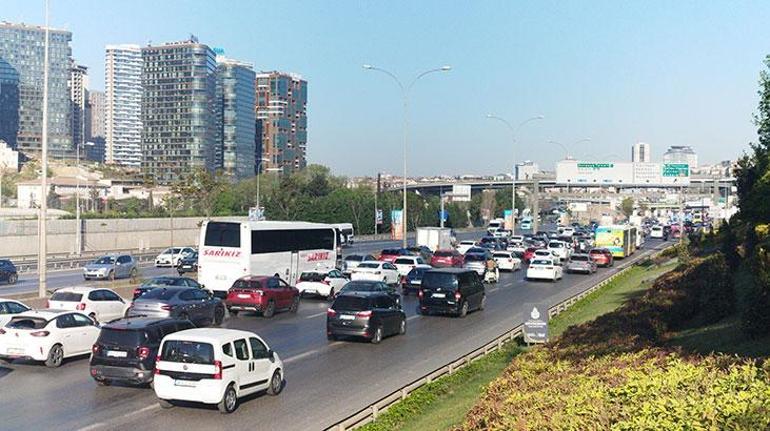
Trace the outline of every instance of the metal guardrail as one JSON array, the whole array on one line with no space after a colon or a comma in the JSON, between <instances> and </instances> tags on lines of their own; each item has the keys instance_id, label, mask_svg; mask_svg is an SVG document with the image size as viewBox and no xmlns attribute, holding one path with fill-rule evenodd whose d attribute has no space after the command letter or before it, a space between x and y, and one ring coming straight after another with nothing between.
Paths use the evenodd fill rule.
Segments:
<instances>
[{"instance_id":1,"label":"metal guardrail","mask_svg":"<svg viewBox=\"0 0 770 431\"><path fill-rule=\"evenodd\" d=\"M453 374L458 370L478 359L501 348L503 344L523 335L523 325L520 324L481 347L417 379L331 426L325 429L329 431L344 431L354 429L365 425L377 419L380 414L396 403L405 399L414 391L426 385L443 376ZM611 282L619 276L635 266L637 261L588 288L549 308L549 316L553 317L563 312L582 299ZM647 256L648 259L654 258L672 245Z\"/></svg>"},{"instance_id":2,"label":"metal guardrail","mask_svg":"<svg viewBox=\"0 0 770 431\"><path fill-rule=\"evenodd\" d=\"M64 270L81 268L81 267L99 257L110 254L119 254L123 253L130 254L141 264L144 263L153 262L156 256L168 247L153 249L143 249L138 253L134 250L128 250L124 249L118 250L111 250L95 252L85 252L78 256L74 256L71 254L62 254L57 256L64 256L57 259L55 255L48 255L49 260L47 266L47 270ZM33 258L25 259L26 256L20 258L16 257L10 258L17 268L18 273L22 274L38 271L37 255Z\"/></svg>"}]
</instances>

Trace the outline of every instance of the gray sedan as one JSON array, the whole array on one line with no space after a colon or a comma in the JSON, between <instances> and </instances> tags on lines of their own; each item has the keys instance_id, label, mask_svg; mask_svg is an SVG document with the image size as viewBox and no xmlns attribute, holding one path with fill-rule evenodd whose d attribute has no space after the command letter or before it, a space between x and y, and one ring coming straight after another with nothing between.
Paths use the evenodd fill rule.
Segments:
<instances>
[{"instance_id":1,"label":"gray sedan","mask_svg":"<svg viewBox=\"0 0 770 431\"><path fill-rule=\"evenodd\" d=\"M86 265L83 270L83 275L85 280L96 279L108 279L113 280L119 278L136 278L138 272L136 259L129 255L106 255Z\"/></svg>"},{"instance_id":2,"label":"gray sedan","mask_svg":"<svg viewBox=\"0 0 770 431\"><path fill-rule=\"evenodd\" d=\"M592 260L588 254L573 254L570 258L566 266L566 271L570 273L574 273L578 272L587 274L591 274L597 272L597 265L595 261Z\"/></svg>"},{"instance_id":3,"label":"gray sedan","mask_svg":"<svg viewBox=\"0 0 770 431\"><path fill-rule=\"evenodd\" d=\"M220 325L224 318L225 308L221 300L211 295L208 291L197 288L168 286L155 288L136 298L126 314L128 317L135 316L160 317L165 318L169 317L192 321L197 326Z\"/></svg>"}]
</instances>

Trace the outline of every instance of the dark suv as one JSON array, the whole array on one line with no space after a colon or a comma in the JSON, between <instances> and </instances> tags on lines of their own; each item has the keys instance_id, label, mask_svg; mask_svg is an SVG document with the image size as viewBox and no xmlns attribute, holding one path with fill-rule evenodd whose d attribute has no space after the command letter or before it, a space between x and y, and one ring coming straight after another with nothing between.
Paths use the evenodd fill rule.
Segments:
<instances>
[{"instance_id":1,"label":"dark suv","mask_svg":"<svg viewBox=\"0 0 770 431\"><path fill-rule=\"evenodd\" d=\"M486 299L484 286L480 277L474 270L454 268L429 270L423 276L420 289L418 293L420 314L429 315L434 313L451 314L461 317L465 317L469 311L477 309L482 310L485 306Z\"/></svg>"},{"instance_id":2,"label":"dark suv","mask_svg":"<svg viewBox=\"0 0 770 431\"><path fill-rule=\"evenodd\" d=\"M99 385L109 385L114 381L118 381L136 384L146 384L152 382L156 358L161 341L168 334L196 327L190 321L186 320L141 317L118 320L102 326L98 339L92 348L92 353L90 361L90 374Z\"/></svg>"},{"instance_id":3,"label":"dark suv","mask_svg":"<svg viewBox=\"0 0 770 431\"><path fill-rule=\"evenodd\" d=\"M386 336L406 333L406 316L401 307L390 295L380 292L352 292L339 294L327 312L327 339L334 340L342 336L362 337L369 340L374 344L379 343Z\"/></svg>"},{"instance_id":4,"label":"dark suv","mask_svg":"<svg viewBox=\"0 0 770 431\"><path fill-rule=\"evenodd\" d=\"M15 284L18 279L18 274L17 269L13 263L9 260L5 259L0 259L0 281L3 281L9 284Z\"/></svg>"}]
</instances>

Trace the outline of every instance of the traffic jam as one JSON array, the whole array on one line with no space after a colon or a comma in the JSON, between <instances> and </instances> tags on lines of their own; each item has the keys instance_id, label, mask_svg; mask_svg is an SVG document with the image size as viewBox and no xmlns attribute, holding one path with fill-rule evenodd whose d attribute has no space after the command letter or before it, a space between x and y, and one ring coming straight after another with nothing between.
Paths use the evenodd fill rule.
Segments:
<instances>
[{"instance_id":1,"label":"traffic jam","mask_svg":"<svg viewBox=\"0 0 770 431\"><path fill-rule=\"evenodd\" d=\"M235 411L241 399L257 392L278 396L285 384L285 368L280 356L255 332L227 328L226 321L242 314L243 318L269 319L279 313L296 313L302 301L328 301L325 330L328 341L380 343L386 337L407 334L407 317L403 304L405 296L415 296L419 316L450 316L461 318L485 308L488 285L500 282L501 273L524 271L526 282L557 282L567 273L592 274L602 267L612 267L616 259L627 257L644 244L645 237L657 234L658 225L554 225L554 229L515 235L496 219L477 240L457 240L452 228L418 227L414 246L386 248L377 253L342 254L353 242L352 226L344 234L339 226L313 223L268 221L250 222L205 221L201 227L199 247L171 247L155 258L154 266L170 268L179 274L153 277L134 287L129 298L121 297L115 290L94 284L55 290L43 309L34 309L17 300L0 299L0 359L6 363L29 362L56 369L66 361L88 358L90 377L101 387L115 384L145 386L154 392L161 408L170 408L182 402L215 405L222 414ZM83 268L84 280L138 279L139 264L130 254L102 256Z\"/></svg>"}]
</instances>

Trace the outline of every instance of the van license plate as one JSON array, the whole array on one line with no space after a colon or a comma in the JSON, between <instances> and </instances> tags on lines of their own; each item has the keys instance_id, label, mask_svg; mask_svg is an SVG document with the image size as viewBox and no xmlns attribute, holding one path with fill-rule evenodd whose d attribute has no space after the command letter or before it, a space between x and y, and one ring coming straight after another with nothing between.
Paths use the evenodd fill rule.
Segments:
<instances>
[{"instance_id":1,"label":"van license plate","mask_svg":"<svg viewBox=\"0 0 770 431\"><path fill-rule=\"evenodd\" d=\"M446 294L444 293L433 293L432 296L434 298L445 298L446 296Z\"/></svg>"},{"instance_id":2,"label":"van license plate","mask_svg":"<svg viewBox=\"0 0 770 431\"><path fill-rule=\"evenodd\" d=\"M250 295L248 294L238 294L238 298L246 298L246 299L250 298Z\"/></svg>"},{"instance_id":3,"label":"van license plate","mask_svg":"<svg viewBox=\"0 0 770 431\"><path fill-rule=\"evenodd\" d=\"M174 384L175 386L188 387L195 387L196 385L196 383L192 381L180 380L174 380Z\"/></svg>"},{"instance_id":4,"label":"van license plate","mask_svg":"<svg viewBox=\"0 0 770 431\"><path fill-rule=\"evenodd\" d=\"M355 316L353 315L341 314L340 317L341 320L354 320L355 318Z\"/></svg>"},{"instance_id":5,"label":"van license plate","mask_svg":"<svg viewBox=\"0 0 770 431\"><path fill-rule=\"evenodd\" d=\"M111 357L126 358L127 356L127 352L121 351L112 351L108 350L107 352L106 350L106 356Z\"/></svg>"}]
</instances>

